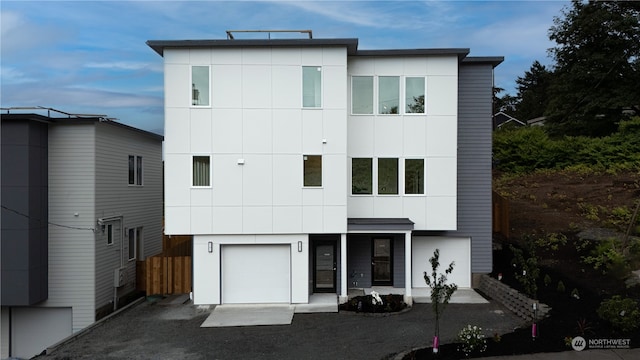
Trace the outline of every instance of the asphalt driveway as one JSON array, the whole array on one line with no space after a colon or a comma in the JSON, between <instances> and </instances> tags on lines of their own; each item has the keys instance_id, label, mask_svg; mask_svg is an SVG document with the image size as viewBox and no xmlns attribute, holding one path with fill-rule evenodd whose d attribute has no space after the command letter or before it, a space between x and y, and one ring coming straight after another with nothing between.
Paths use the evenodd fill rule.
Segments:
<instances>
[{"instance_id":1,"label":"asphalt driveway","mask_svg":"<svg viewBox=\"0 0 640 360\"><path fill-rule=\"evenodd\" d=\"M146 300L128 309L86 332L72 341L63 344L50 354L38 357L38 359L178 359L194 360L199 359L383 359L400 352L429 345L433 335L434 319L430 304L415 304L412 309L404 313L386 316L344 313L295 314L291 325L213 328L199 327L210 313L191 305L176 305L164 306ZM446 308L441 326L441 343L450 342L464 325L469 324L481 326L489 337L495 333L506 333L523 324L521 320L497 303L491 302L487 304L451 304Z\"/></svg>"}]
</instances>

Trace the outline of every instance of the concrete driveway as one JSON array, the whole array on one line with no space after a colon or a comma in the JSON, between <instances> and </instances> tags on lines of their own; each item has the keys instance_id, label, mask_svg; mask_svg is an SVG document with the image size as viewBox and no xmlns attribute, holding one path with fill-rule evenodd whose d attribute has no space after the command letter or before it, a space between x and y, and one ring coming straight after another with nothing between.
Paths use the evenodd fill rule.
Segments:
<instances>
[{"instance_id":1,"label":"concrete driveway","mask_svg":"<svg viewBox=\"0 0 640 360\"><path fill-rule=\"evenodd\" d=\"M73 340L60 346L51 353L38 359L213 359L382 359L412 348L427 346L433 334L434 322L430 304L415 304L411 310L400 314L384 316L347 313L348 312L295 314L291 325L204 328L200 326L211 313L190 305L179 304L163 306L148 301L144 301L113 317ZM441 325L441 338L443 343L452 341L459 330L466 324L478 325L484 328L489 336L495 333L506 333L523 324L521 320L497 304L491 302L484 304L451 304L446 308Z\"/></svg>"}]
</instances>

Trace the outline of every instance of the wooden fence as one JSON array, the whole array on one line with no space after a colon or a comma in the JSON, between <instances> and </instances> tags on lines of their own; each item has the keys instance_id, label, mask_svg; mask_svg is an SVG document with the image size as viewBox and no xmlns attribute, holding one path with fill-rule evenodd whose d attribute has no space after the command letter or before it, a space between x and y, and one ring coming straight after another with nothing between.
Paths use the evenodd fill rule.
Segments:
<instances>
[{"instance_id":1,"label":"wooden fence","mask_svg":"<svg viewBox=\"0 0 640 360\"><path fill-rule=\"evenodd\" d=\"M509 200L503 197L497 193L493 192L493 233L499 233L508 238L510 236L509 207Z\"/></svg>"},{"instance_id":2,"label":"wooden fence","mask_svg":"<svg viewBox=\"0 0 640 360\"><path fill-rule=\"evenodd\" d=\"M171 237L165 236L163 239L163 253L148 258L144 261L137 262L137 269L136 273L138 278L138 290L145 291L147 296L154 295L185 294L190 292L192 287L192 236L175 236Z\"/></svg>"}]
</instances>

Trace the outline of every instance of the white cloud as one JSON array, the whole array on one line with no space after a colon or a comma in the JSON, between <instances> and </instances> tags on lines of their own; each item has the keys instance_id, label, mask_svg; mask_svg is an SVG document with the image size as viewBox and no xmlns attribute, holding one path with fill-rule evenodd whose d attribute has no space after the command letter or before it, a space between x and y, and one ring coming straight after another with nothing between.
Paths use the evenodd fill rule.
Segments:
<instances>
[{"instance_id":1,"label":"white cloud","mask_svg":"<svg viewBox=\"0 0 640 360\"><path fill-rule=\"evenodd\" d=\"M19 84L33 82L37 81L36 79L28 76L20 70L16 68L12 67L4 66L0 66L0 78L3 84Z\"/></svg>"},{"instance_id":2,"label":"white cloud","mask_svg":"<svg viewBox=\"0 0 640 360\"><path fill-rule=\"evenodd\" d=\"M140 70L145 69L157 72L162 72L163 68L158 64L151 64L142 62L122 61L116 61L114 62L90 62L84 65L87 68L103 69L114 70Z\"/></svg>"}]
</instances>

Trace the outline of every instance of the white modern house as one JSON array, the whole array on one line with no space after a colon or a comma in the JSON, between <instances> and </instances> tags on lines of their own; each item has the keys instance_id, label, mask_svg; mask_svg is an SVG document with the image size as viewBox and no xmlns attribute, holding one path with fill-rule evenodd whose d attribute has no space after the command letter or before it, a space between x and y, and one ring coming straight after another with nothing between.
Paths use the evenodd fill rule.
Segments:
<instances>
[{"instance_id":1,"label":"white modern house","mask_svg":"<svg viewBox=\"0 0 640 360\"><path fill-rule=\"evenodd\" d=\"M411 301L413 293L426 287L422 272L430 269L428 259L438 247L442 263L456 262L451 280L463 288L474 287L474 275L492 271L491 236L491 148L493 68L503 61L503 57L469 57L469 49L422 49L358 50L358 39L235 39L231 36L221 40L153 40L146 43L164 59L165 81L165 194L166 234L193 234L194 304L259 303L306 304L315 293L332 293L345 302L350 288L392 287Z\"/></svg>"},{"instance_id":2,"label":"white modern house","mask_svg":"<svg viewBox=\"0 0 640 360\"><path fill-rule=\"evenodd\" d=\"M31 358L57 342L81 330L118 307L118 302L136 290L136 262L161 252L162 243L162 136L127 126L104 117L72 115L49 109L3 109L1 120L2 209L1 226L1 299L0 358Z\"/></svg>"}]
</instances>

